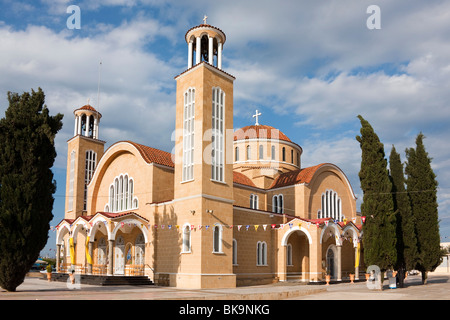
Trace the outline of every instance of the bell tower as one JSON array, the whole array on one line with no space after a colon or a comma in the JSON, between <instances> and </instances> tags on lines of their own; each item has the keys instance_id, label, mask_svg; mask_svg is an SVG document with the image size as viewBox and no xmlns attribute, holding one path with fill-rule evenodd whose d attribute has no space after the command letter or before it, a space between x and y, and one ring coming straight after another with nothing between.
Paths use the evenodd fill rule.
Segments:
<instances>
[{"instance_id":1,"label":"bell tower","mask_svg":"<svg viewBox=\"0 0 450 320\"><path fill-rule=\"evenodd\" d=\"M174 209L180 226L186 224L193 227L190 234L192 250L181 255L179 269L184 271L177 274L176 285L182 287L215 288L236 286L236 278L232 268L232 259L233 191L233 85L235 78L222 70L222 52L226 37L222 30L206 23L206 15L203 24L189 29L185 36L188 47L188 58L187 69L175 78L177 84L176 99L176 119Z\"/></svg>"},{"instance_id":2,"label":"bell tower","mask_svg":"<svg viewBox=\"0 0 450 320\"><path fill-rule=\"evenodd\" d=\"M87 186L93 174L97 164L104 152L104 146L105 142L98 139L99 135L99 126L101 114L88 104L74 111L75 118L74 133L74 137L68 140L68 150L67 165L66 188L65 219L75 219L79 216L83 216L93 214L87 212Z\"/></svg>"}]
</instances>

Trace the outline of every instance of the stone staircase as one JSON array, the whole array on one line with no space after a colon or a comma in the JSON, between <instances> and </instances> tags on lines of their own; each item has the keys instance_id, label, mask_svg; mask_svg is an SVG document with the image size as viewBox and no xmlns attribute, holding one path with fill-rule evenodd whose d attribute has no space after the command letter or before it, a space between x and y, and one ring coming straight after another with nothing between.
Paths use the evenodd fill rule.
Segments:
<instances>
[{"instance_id":1,"label":"stone staircase","mask_svg":"<svg viewBox=\"0 0 450 320\"><path fill-rule=\"evenodd\" d=\"M155 284L146 276L121 276L113 275L115 276L97 275L75 274L76 283L90 285L111 286L130 285L134 286L151 285ZM52 273L52 281L67 282L69 277L68 273ZM48 280L45 273L41 279Z\"/></svg>"}]
</instances>

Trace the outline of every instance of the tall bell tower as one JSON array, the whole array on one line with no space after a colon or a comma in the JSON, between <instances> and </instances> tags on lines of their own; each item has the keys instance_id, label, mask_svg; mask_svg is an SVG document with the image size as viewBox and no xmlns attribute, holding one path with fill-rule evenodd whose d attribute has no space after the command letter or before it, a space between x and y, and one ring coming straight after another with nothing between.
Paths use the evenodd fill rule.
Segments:
<instances>
[{"instance_id":1,"label":"tall bell tower","mask_svg":"<svg viewBox=\"0 0 450 320\"><path fill-rule=\"evenodd\" d=\"M236 286L236 278L232 268L233 180L232 146L233 142L233 85L235 78L222 69L222 52L226 39L224 32L218 28L207 24L205 15L204 23L190 29L185 36L188 47L187 69L175 78L177 84L176 99L176 122L174 208L180 226L187 224L191 226L190 235L190 251L181 254L179 270L175 284L180 287L215 288Z\"/></svg>"},{"instance_id":2,"label":"tall bell tower","mask_svg":"<svg viewBox=\"0 0 450 320\"><path fill-rule=\"evenodd\" d=\"M105 141L99 140L99 126L101 114L88 104L74 111L75 118L74 135L68 142L67 172L66 181L66 192L65 215L65 219L76 219L77 217L92 214L87 212L87 186L93 174L97 164L104 152L104 147Z\"/></svg>"}]
</instances>

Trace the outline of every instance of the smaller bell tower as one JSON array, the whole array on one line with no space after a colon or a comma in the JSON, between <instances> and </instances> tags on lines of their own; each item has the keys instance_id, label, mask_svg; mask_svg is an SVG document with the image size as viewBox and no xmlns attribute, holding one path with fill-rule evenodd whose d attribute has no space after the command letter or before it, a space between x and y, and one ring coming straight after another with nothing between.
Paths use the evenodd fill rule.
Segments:
<instances>
[{"instance_id":1,"label":"smaller bell tower","mask_svg":"<svg viewBox=\"0 0 450 320\"><path fill-rule=\"evenodd\" d=\"M93 174L97 164L104 152L105 141L99 140L99 125L102 115L88 103L88 104L74 111L75 118L74 133L74 137L68 140L67 173L66 180L66 191L65 218L70 219L76 219L77 217L92 214L87 212L87 187Z\"/></svg>"}]
</instances>

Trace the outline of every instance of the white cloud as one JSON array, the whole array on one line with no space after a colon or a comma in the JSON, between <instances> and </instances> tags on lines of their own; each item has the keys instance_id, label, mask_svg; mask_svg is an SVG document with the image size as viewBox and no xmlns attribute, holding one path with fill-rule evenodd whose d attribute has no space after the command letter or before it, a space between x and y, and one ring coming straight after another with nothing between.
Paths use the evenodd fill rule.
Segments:
<instances>
[{"instance_id":1,"label":"white cloud","mask_svg":"<svg viewBox=\"0 0 450 320\"><path fill-rule=\"evenodd\" d=\"M175 83L172 77L180 71L158 58L154 52L143 50L154 38L155 31L165 29L155 21L138 19L111 29L106 33L90 38L68 38L66 31L58 33L44 27L30 26L24 31L16 31L6 26L0 26L0 36L2 43L0 50L0 91L2 96L0 106L3 111L6 107L6 91L21 92L42 87L46 95L46 103L52 114L60 112L65 114L63 129L57 137L58 158L55 165L65 167L65 141L73 135L73 110L86 104L89 97L92 106L97 107L97 97L99 62L102 61L100 105L99 110L103 116L100 130L101 138L109 142L134 138L144 143L171 150L170 132L174 124L173 100ZM120 135L112 130L113 127L119 129ZM161 136L167 131L166 137Z\"/></svg>"}]
</instances>

